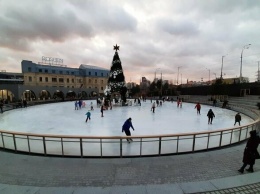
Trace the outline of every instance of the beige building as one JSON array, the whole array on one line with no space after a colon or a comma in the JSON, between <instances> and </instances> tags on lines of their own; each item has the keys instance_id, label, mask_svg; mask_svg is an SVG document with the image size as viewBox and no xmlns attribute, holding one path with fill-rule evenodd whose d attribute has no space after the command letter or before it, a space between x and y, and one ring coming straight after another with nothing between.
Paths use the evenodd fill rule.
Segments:
<instances>
[{"instance_id":1,"label":"beige building","mask_svg":"<svg viewBox=\"0 0 260 194\"><path fill-rule=\"evenodd\" d=\"M103 94L107 84L109 72L109 70L95 66L86 65L82 65L78 68L70 68L62 66L51 65L37 64L30 61L25 61L25 59L22 63L22 72L24 76L24 85L32 86L55 87L75 88L90 89L97 89L99 94Z\"/></svg>"}]
</instances>

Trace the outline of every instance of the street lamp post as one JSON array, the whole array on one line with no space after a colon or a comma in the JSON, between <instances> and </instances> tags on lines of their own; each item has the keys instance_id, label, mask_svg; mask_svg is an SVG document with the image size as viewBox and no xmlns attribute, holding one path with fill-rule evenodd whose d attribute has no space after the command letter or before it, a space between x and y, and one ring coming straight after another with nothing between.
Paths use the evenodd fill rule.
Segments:
<instances>
[{"instance_id":1,"label":"street lamp post","mask_svg":"<svg viewBox=\"0 0 260 194\"><path fill-rule=\"evenodd\" d=\"M178 84L179 74L179 69L181 66L178 67L178 68L177 81L177 85L180 85Z\"/></svg>"},{"instance_id":2,"label":"street lamp post","mask_svg":"<svg viewBox=\"0 0 260 194\"><path fill-rule=\"evenodd\" d=\"M215 81L217 78L216 77L216 73L212 73L215 75Z\"/></svg>"},{"instance_id":3,"label":"street lamp post","mask_svg":"<svg viewBox=\"0 0 260 194\"><path fill-rule=\"evenodd\" d=\"M209 86L210 84L210 69L206 68L209 72Z\"/></svg>"},{"instance_id":4,"label":"street lamp post","mask_svg":"<svg viewBox=\"0 0 260 194\"><path fill-rule=\"evenodd\" d=\"M162 70L161 73L161 82L160 93L162 97L162 83L163 85L162 80ZM161 68L157 68L155 71L155 80L156 78L156 72L157 70L161 70Z\"/></svg>"},{"instance_id":5,"label":"street lamp post","mask_svg":"<svg viewBox=\"0 0 260 194\"><path fill-rule=\"evenodd\" d=\"M247 44L249 45L245 45L242 50L241 55L241 59L240 72L240 83L242 83L242 58L244 49L249 49L249 48L251 44Z\"/></svg>"}]
</instances>

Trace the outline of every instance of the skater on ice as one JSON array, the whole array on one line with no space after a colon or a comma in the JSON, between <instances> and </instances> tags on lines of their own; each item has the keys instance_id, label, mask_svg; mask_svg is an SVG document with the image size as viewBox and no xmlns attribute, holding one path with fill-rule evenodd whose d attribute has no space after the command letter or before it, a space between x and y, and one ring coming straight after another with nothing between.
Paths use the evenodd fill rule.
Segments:
<instances>
[{"instance_id":1,"label":"skater on ice","mask_svg":"<svg viewBox=\"0 0 260 194\"><path fill-rule=\"evenodd\" d=\"M122 127L122 132L125 132L126 136L131 136L131 133L129 129L130 129L130 126L133 130L134 132L134 127L133 127L131 119L132 120L131 118L130 118L126 120ZM134 141L130 138L127 138L128 143L131 143L129 142Z\"/></svg>"},{"instance_id":2,"label":"skater on ice","mask_svg":"<svg viewBox=\"0 0 260 194\"><path fill-rule=\"evenodd\" d=\"M91 120L91 114L89 110L85 115L87 115L86 122L89 120Z\"/></svg>"},{"instance_id":3,"label":"skater on ice","mask_svg":"<svg viewBox=\"0 0 260 194\"><path fill-rule=\"evenodd\" d=\"M207 114L208 120L208 124L212 124L213 118L214 116L215 118L215 115L213 111L211 110L213 109L209 109L208 113Z\"/></svg>"},{"instance_id":4,"label":"skater on ice","mask_svg":"<svg viewBox=\"0 0 260 194\"><path fill-rule=\"evenodd\" d=\"M197 111L197 114L200 114L201 106L199 102L198 102L195 107L194 110L196 107Z\"/></svg>"},{"instance_id":5,"label":"skater on ice","mask_svg":"<svg viewBox=\"0 0 260 194\"><path fill-rule=\"evenodd\" d=\"M238 121L239 127L240 125L241 117L240 113L237 113L235 116L235 120L234 127Z\"/></svg>"},{"instance_id":6,"label":"skater on ice","mask_svg":"<svg viewBox=\"0 0 260 194\"><path fill-rule=\"evenodd\" d=\"M156 106L155 102L152 104L151 111L153 111L154 114Z\"/></svg>"},{"instance_id":7,"label":"skater on ice","mask_svg":"<svg viewBox=\"0 0 260 194\"><path fill-rule=\"evenodd\" d=\"M103 116L104 106L104 105L101 105L101 110L100 108L101 113L101 117L105 117Z\"/></svg>"},{"instance_id":8,"label":"skater on ice","mask_svg":"<svg viewBox=\"0 0 260 194\"><path fill-rule=\"evenodd\" d=\"M78 110L78 103L79 102L75 101L75 110Z\"/></svg>"}]
</instances>

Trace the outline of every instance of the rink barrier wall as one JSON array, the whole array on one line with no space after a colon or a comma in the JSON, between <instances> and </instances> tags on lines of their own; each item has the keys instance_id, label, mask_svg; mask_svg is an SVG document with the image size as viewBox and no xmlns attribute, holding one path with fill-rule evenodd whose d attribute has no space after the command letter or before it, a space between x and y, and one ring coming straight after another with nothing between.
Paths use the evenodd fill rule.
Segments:
<instances>
[{"instance_id":1,"label":"rink barrier wall","mask_svg":"<svg viewBox=\"0 0 260 194\"><path fill-rule=\"evenodd\" d=\"M37 134L0 130L0 149L11 151L18 153L22 153L36 155L69 157L82 157L80 158L92 157L96 158L109 157L117 158L130 157L160 156L205 151L222 148L228 146L239 143L247 139L248 139L250 130L259 130L260 123L259 114L256 110L250 110L245 107L231 106L230 109L244 114L254 119L254 122L246 125L218 130L192 133L140 136L131 136L132 140L130 147L126 140L130 137L122 136L89 136L55 135Z\"/></svg>"}]
</instances>

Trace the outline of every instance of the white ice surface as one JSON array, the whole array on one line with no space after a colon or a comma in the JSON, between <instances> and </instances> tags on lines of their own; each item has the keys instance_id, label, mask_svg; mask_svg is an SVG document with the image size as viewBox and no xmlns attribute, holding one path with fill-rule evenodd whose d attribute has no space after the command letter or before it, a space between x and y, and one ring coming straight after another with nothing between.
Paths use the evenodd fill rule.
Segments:
<instances>
[{"instance_id":1,"label":"white ice surface","mask_svg":"<svg viewBox=\"0 0 260 194\"><path fill-rule=\"evenodd\" d=\"M182 108L177 108L176 102L164 102L162 106L155 109L155 113L151 113L151 101L142 102L142 106L117 107L115 105L112 110L104 110L104 117L101 117L100 108L96 106L96 101L92 101L94 105L94 111L91 111L91 120L85 123L86 113L90 108L90 101L86 101L86 107L79 110L74 110L74 102L69 102L50 104L41 105L7 111L0 115L0 129L21 132L38 133L42 134L73 135L102 136L126 136L122 132L122 125L127 118L131 117L135 132L131 128L132 135L147 135L170 134L193 132L222 129L227 128L232 128L234 124L234 117L236 112L230 110L203 105L202 104L201 115L197 115L195 107L195 104L183 102ZM207 111L211 108L216 116L213 121L213 125L208 125ZM242 114L242 120L241 125L247 124L253 121L252 119Z\"/></svg>"}]
</instances>

